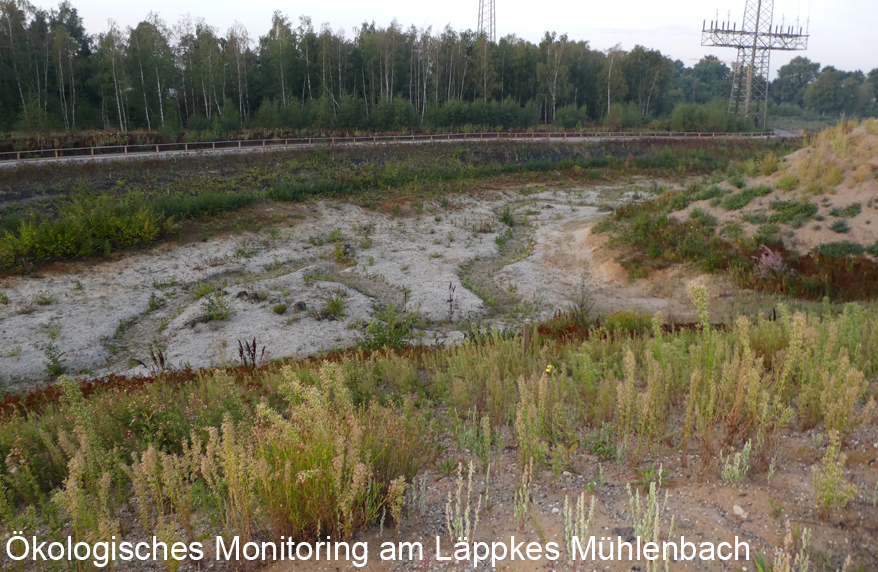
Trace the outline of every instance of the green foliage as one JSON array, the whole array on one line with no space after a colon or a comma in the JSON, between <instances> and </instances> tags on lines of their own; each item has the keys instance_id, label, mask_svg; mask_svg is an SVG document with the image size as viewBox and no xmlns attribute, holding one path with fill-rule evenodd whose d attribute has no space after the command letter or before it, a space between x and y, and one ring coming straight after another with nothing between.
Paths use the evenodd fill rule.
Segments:
<instances>
[{"instance_id":1,"label":"green foliage","mask_svg":"<svg viewBox=\"0 0 878 572\"><path fill-rule=\"evenodd\" d=\"M838 207L831 209L830 214L835 217L852 218L858 215L862 212L862 207L860 203L854 203L842 209Z\"/></svg>"},{"instance_id":2,"label":"green foliage","mask_svg":"<svg viewBox=\"0 0 878 572\"><path fill-rule=\"evenodd\" d=\"M765 196L773 192L770 187L762 185L745 189L737 193L726 196L721 203L726 210L739 210L756 198Z\"/></svg>"},{"instance_id":3,"label":"green foliage","mask_svg":"<svg viewBox=\"0 0 878 572\"><path fill-rule=\"evenodd\" d=\"M337 317L343 317L347 306L347 295L345 291L341 290L337 290L326 297L324 301L324 306L322 311L327 314Z\"/></svg>"},{"instance_id":4,"label":"green foliage","mask_svg":"<svg viewBox=\"0 0 878 572\"><path fill-rule=\"evenodd\" d=\"M771 209L777 212L770 217L770 221L774 223L781 223L802 226L802 224L797 224L812 218L818 211L818 206L807 201L778 201L770 202Z\"/></svg>"},{"instance_id":5,"label":"green foliage","mask_svg":"<svg viewBox=\"0 0 878 572\"><path fill-rule=\"evenodd\" d=\"M389 304L381 312L376 313L376 319L371 320L365 328L362 337L357 343L358 348L366 350L375 350L386 347L397 348L407 348L415 338L414 329L421 320L417 313L400 313L393 304Z\"/></svg>"},{"instance_id":6,"label":"green foliage","mask_svg":"<svg viewBox=\"0 0 878 572\"><path fill-rule=\"evenodd\" d=\"M679 103L673 110L667 123L668 128L672 131L695 132L703 132L720 131L729 132L752 131L756 129L752 120L736 115L729 115L725 102L713 102L708 104L701 104Z\"/></svg>"},{"instance_id":7,"label":"green foliage","mask_svg":"<svg viewBox=\"0 0 878 572\"><path fill-rule=\"evenodd\" d=\"M510 227L515 226L515 221L509 204L506 204L503 209L499 217L500 222Z\"/></svg>"},{"instance_id":8,"label":"green foliage","mask_svg":"<svg viewBox=\"0 0 878 572\"><path fill-rule=\"evenodd\" d=\"M589 118L586 112L585 106L579 107L572 105L560 107L555 110L555 114L553 120L553 124L558 127L565 129L580 128L589 122Z\"/></svg>"},{"instance_id":9,"label":"green foliage","mask_svg":"<svg viewBox=\"0 0 878 572\"><path fill-rule=\"evenodd\" d=\"M814 253L832 258L861 255L867 250L860 244L847 241L841 241L839 242L825 243L817 246L812 249Z\"/></svg>"},{"instance_id":10,"label":"green foliage","mask_svg":"<svg viewBox=\"0 0 878 572\"><path fill-rule=\"evenodd\" d=\"M232 310L225 296L220 292L215 292L208 297L203 307L204 311L202 318L206 321L222 321L227 319L232 315Z\"/></svg>"},{"instance_id":11,"label":"green foliage","mask_svg":"<svg viewBox=\"0 0 878 572\"><path fill-rule=\"evenodd\" d=\"M272 311L276 314L280 315L284 314L287 310L288 308L287 304L281 303L274 306L273 305Z\"/></svg>"},{"instance_id":12,"label":"green foliage","mask_svg":"<svg viewBox=\"0 0 878 572\"><path fill-rule=\"evenodd\" d=\"M630 332L639 332L650 329L652 324L652 315L638 311L635 309L621 310L609 315L604 322L604 328L610 331L614 331L618 330Z\"/></svg>"},{"instance_id":13,"label":"green foliage","mask_svg":"<svg viewBox=\"0 0 878 572\"><path fill-rule=\"evenodd\" d=\"M704 226L712 227L717 225L718 219L714 216L698 208L694 208L690 214L690 218L695 222Z\"/></svg>"},{"instance_id":14,"label":"green foliage","mask_svg":"<svg viewBox=\"0 0 878 572\"><path fill-rule=\"evenodd\" d=\"M778 188L785 191L792 191L798 186L799 182L799 178L792 174L786 174L781 177L778 183Z\"/></svg>"},{"instance_id":15,"label":"green foliage","mask_svg":"<svg viewBox=\"0 0 878 572\"><path fill-rule=\"evenodd\" d=\"M832 223L829 227L833 232L845 234L849 232L851 229L848 223L845 220L841 219Z\"/></svg>"}]
</instances>

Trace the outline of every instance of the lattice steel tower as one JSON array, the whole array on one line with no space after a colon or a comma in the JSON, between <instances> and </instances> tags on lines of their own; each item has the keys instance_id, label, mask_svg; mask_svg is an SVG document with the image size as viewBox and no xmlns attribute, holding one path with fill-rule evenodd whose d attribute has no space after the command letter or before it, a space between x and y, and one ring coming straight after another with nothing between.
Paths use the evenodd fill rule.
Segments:
<instances>
[{"instance_id":1,"label":"lattice steel tower","mask_svg":"<svg viewBox=\"0 0 878 572\"><path fill-rule=\"evenodd\" d=\"M774 50L790 51L806 49L809 35L798 26L773 26L773 12L774 0L747 0L742 27L738 31L736 23L712 21L709 27L704 22L701 46L733 47L738 49L736 61L733 65L732 89L728 112L755 118L757 124L764 126L767 121L767 102L770 52Z\"/></svg>"},{"instance_id":2,"label":"lattice steel tower","mask_svg":"<svg viewBox=\"0 0 878 572\"><path fill-rule=\"evenodd\" d=\"M495 0L479 0L479 17L478 34L484 33L490 42L496 42L496 15Z\"/></svg>"}]
</instances>

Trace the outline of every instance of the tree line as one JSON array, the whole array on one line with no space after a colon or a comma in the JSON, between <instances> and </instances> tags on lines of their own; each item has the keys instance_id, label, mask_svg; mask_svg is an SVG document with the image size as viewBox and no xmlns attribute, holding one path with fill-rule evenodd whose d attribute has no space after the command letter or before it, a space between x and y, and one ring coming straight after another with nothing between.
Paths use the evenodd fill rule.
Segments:
<instances>
[{"instance_id":1,"label":"tree line","mask_svg":"<svg viewBox=\"0 0 878 572\"><path fill-rule=\"evenodd\" d=\"M637 45L627 52L619 46L604 51L593 49L588 42L548 31L537 45L510 34L493 43L471 30L402 28L395 20L384 29L368 22L348 33L323 25L318 29L306 15L293 20L277 11L266 34L255 38L238 22L223 33L203 19L185 16L171 26L154 12L132 28L122 29L111 20L106 33L88 34L76 9L66 0L50 11L39 9L24 0L0 0L0 130L26 131L104 129L166 131L229 131L243 128L398 130L459 127L469 125L525 129L542 122L569 128L599 122L622 129L656 121L674 130L705 121L727 130L747 128L746 122L726 117L722 103L731 90L731 68L710 55L690 68L656 50ZM875 114L878 71L846 73L798 58L781 68L769 91L778 105L825 114Z\"/></svg>"}]
</instances>

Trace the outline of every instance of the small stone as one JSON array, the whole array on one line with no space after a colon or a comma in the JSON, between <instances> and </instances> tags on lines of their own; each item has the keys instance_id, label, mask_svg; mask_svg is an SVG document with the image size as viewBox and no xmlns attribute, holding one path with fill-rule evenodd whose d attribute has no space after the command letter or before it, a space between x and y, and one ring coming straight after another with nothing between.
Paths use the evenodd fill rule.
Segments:
<instances>
[{"instance_id":1,"label":"small stone","mask_svg":"<svg viewBox=\"0 0 878 572\"><path fill-rule=\"evenodd\" d=\"M557 507L553 507L551 512L553 513L551 514L560 514L561 510Z\"/></svg>"},{"instance_id":2,"label":"small stone","mask_svg":"<svg viewBox=\"0 0 878 572\"><path fill-rule=\"evenodd\" d=\"M736 517L740 517L743 518L746 514L744 510L740 505L736 504L733 507L733 511Z\"/></svg>"},{"instance_id":3,"label":"small stone","mask_svg":"<svg viewBox=\"0 0 878 572\"><path fill-rule=\"evenodd\" d=\"M294 304L294 308L298 311L305 311L307 308L306 302L299 301Z\"/></svg>"}]
</instances>

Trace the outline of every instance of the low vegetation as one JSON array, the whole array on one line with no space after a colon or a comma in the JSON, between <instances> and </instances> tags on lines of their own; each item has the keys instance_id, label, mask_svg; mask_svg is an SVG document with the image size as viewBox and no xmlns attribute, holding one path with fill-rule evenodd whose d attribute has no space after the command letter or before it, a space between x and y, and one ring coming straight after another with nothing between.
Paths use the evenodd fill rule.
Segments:
<instances>
[{"instance_id":1,"label":"low vegetation","mask_svg":"<svg viewBox=\"0 0 878 572\"><path fill-rule=\"evenodd\" d=\"M0 179L16 193L33 194L40 190L51 197L43 201L8 207L0 213L0 269L23 268L53 260L99 254L146 245L180 230L178 223L206 215L217 215L262 201L299 201L314 197L340 197L372 208L392 188L400 192L415 193L459 191L486 179L508 176L536 177L563 171L571 179L599 180L616 171L659 174L703 173L725 168L731 160L784 148L782 143L746 142L713 142L707 145L676 141L672 146L647 144L545 145L503 143L439 146L411 145L373 149L348 148L336 152L326 149L260 156L186 159L120 165L118 169L94 172L93 165L73 165L0 173ZM190 171L181 176L179 164Z\"/></svg>"},{"instance_id":2,"label":"low vegetation","mask_svg":"<svg viewBox=\"0 0 878 572\"><path fill-rule=\"evenodd\" d=\"M318 360L197 372L167 370L152 378L112 378L97 384L62 377L59 386L5 400L0 428L0 523L10 530L46 530L50 540L69 534L96 543L125 529L173 543L199 534L239 535L248 542L266 534L314 542L320 533L342 539L388 518L399 524L403 485L441 459L440 433L452 429L466 447L483 452L483 471L487 471L494 433L510 435L522 455L521 520L528 519L531 481L544 468L563 467L580 443L633 469L666 450L697 454L704 475L734 483L774 470L780 454L779 436L790 427L824 427L831 442L815 475L814 512L827 519L853 501L856 488L843 473L843 442L873 415L878 335L876 310L849 303L841 313L793 313L780 306L778 320L742 317L720 330L710 325L706 289L689 289L703 326L667 332L660 316L632 316L565 340L541 333L524 352L517 337L494 334L450 349L356 352ZM639 470L639 484L650 496L668 483L661 467ZM578 501L578 530L588 530L583 501ZM463 471L458 463L445 459L448 475ZM465 521L450 517L451 533Z\"/></svg>"}]
</instances>

